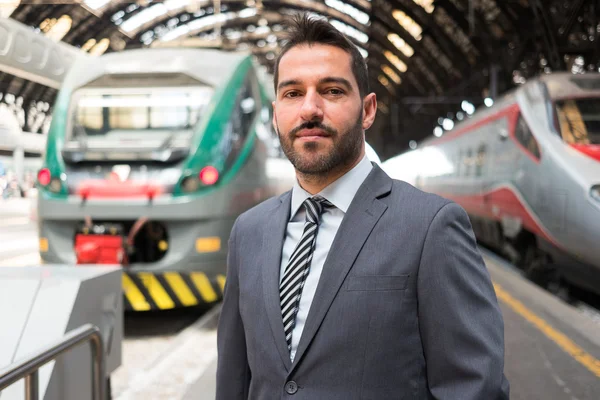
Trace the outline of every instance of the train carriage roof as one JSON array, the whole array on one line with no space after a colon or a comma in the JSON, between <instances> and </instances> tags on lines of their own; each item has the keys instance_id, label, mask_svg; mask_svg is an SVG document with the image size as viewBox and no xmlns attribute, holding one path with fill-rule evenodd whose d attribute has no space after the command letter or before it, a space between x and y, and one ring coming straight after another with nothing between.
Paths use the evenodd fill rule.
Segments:
<instances>
[{"instance_id":1,"label":"train carriage roof","mask_svg":"<svg viewBox=\"0 0 600 400\"><path fill-rule=\"evenodd\" d=\"M215 87L223 85L231 76L240 63L250 55L245 52L225 52L213 49L155 48L157 49L139 49L110 53L93 60L86 59L81 61L71 70L67 82L71 79L72 87L91 86L112 86L118 82L120 86L136 85L143 75L151 77L153 83L160 85L161 78L170 85L190 85L196 81Z\"/></svg>"}]
</instances>

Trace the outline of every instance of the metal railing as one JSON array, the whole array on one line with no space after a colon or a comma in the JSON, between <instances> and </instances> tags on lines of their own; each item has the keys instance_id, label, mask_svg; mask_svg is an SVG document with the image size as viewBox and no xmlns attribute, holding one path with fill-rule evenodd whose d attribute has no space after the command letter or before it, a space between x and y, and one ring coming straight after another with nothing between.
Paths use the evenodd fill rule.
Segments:
<instances>
[{"instance_id":1,"label":"metal railing","mask_svg":"<svg viewBox=\"0 0 600 400\"><path fill-rule=\"evenodd\" d=\"M10 365L6 368L0 371L0 393L4 389L20 379L25 378L25 400L39 400L39 380L38 376L39 370L43 365L55 359L78 345L88 341L91 343L92 365L92 378L93 400L105 400L105 376L104 353L103 344L99 328L91 324L86 324L69 332L60 340L46 347L34 354Z\"/></svg>"}]
</instances>

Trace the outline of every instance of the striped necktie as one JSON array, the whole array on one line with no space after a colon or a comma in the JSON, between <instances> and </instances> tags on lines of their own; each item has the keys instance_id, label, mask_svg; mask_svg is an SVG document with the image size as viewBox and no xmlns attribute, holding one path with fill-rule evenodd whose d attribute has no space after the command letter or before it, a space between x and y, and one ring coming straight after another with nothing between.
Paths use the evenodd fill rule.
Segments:
<instances>
[{"instance_id":1,"label":"striped necktie","mask_svg":"<svg viewBox=\"0 0 600 400\"><path fill-rule=\"evenodd\" d=\"M315 246L318 227L320 217L325 208L333 207L332 204L321 196L316 196L312 198L307 198L303 204L306 211L306 218L303 233L287 264L283 278L280 284L280 301L282 313L284 329L288 350L291 350L292 334L295 324L296 315L298 311L302 290L307 276L309 272Z\"/></svg>"}]
</instances>

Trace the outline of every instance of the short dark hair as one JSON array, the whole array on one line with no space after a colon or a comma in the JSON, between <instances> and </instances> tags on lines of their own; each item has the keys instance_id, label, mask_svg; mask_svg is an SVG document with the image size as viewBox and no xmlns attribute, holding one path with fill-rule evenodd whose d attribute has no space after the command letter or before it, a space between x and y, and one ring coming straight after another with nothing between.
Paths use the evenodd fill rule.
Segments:
<instances>
[{"instance_id":1,"label":"short dark hair","mask_svg":"<svg viewBox=\"0 0 600 400\"><path fill-rule=\"evenodd\" d=\"M321 44L334 46L342 49L351 55L351 68L358 85L359 91L361 98L365 96L369 93L369 87L367 66L365 61L358 49L346 36L325 20L318 18L311 17L306 13L300 13L296 15L286 24L289 30L286 38L287 42L282 48L276 60L274 70L274 86L275 92L277 92L279 65L280 61L286 52L296 46L304 44Z\"/></svg>"}]
</instances>

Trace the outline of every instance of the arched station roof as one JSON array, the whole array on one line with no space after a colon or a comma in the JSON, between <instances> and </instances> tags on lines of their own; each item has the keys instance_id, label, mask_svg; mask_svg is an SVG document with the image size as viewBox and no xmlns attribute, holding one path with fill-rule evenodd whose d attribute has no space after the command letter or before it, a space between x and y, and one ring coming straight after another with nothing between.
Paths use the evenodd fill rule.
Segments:
<instances>
[{"instance_id":1,"label":"arched station roof","mask_svg":"<svg viewBox=\"0 0 600 400\"><path fill-rule=\"evenodd\" d=\"M51 37L93 54L147 46L174 45L216 46L228 49L251 49L261 63L270 70L282 44L285 17L302 10L324 17L351 38L368 62L370 89L376 92L379 100L379 113L375 125L368 133L370 141L383 160L407 148L411 140L418 141L432 134L434 128L445 118L455 120L467 117L461 106L465 100L477 107L537 74L563 70L577 72L598 71L600 66L600 27L596 0L236 0L139 0L135 1L85 0L68 2L47 0L29 1L9 0L3 4L0 12ZM26 111L31 106L50 112L57 91L0 71L0 101L19 99Z\"/></svg>"}]
</instances>

